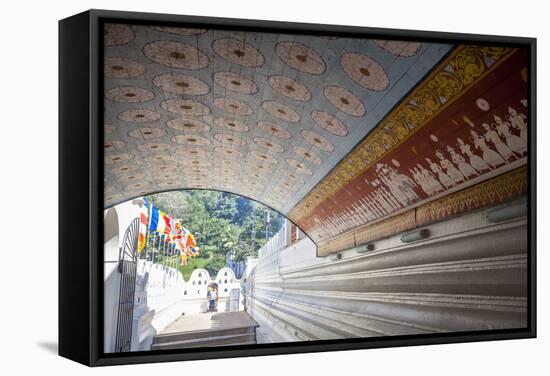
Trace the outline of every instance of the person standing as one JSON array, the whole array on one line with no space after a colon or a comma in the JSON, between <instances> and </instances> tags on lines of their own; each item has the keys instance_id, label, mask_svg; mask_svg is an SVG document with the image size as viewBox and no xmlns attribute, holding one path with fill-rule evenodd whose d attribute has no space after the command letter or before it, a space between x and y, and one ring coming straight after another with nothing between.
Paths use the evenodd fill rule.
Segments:
<instances>
[{"instance_id":1,"label":"person standing","mask_svg":"<svg viewBox=\"0 0 550 376\"><path fill-rule=\"evenodd\" d=\"M211 310L211 297L212 287L208 287L207 290L207 311L205 312L210 312Z\"/></svg>"},{"instance_id":2,"label":"person standing","mask_svg":"<svg viewBox=\"0 0 550 376\"><path fill-rule=\"evenodd\" d=\"M215 288L212 288L211 292L210 290L210 295L209 299L210 299L209 311L213 312L216 311L216 305L218 296L217 291Z\"/></svg>"}]
</instances>

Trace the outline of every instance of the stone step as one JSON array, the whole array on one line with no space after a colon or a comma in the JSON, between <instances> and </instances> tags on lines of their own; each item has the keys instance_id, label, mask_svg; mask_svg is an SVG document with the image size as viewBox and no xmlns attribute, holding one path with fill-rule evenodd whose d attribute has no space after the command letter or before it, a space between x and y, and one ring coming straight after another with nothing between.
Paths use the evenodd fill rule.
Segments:
<instances>
[{"instance_id":1,"label":"stone step","mask_svg":"<svg viewBox=\"0 0 550 376\"><path fill-rule=\"evenodd\" d=\"M155 336L153 341L153 345L159 344L176 342L189 341L208 338L211 337L216 337L236 335L249 335L250 332L254 333L254 327L245 326L247 327L243 327L224 329L216 329L192 331L180 332L161 334Z\"/></svg>"},{"instance_id":2,"label":"stone step","mask_svg":"<svg viewBox=\"0 0 550 376\"><path fill-rule=\"evenodd\" d=\"M252 332L248 332L243 334L219 335L192 339L171 341L169 342L153 343L150 350L158 350L177 349L188 348L205 347L239 345L256 344L256 339L255 332L252 328Z\"/></svg>"}]
</instances>

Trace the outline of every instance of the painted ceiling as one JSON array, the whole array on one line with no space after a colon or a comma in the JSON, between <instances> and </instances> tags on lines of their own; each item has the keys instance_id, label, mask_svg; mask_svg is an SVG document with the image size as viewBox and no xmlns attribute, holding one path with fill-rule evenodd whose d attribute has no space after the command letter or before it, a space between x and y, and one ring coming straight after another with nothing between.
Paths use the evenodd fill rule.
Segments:
<instances>
[{"instance_id":1,"label":"painted ceiling","mask_svg":"<svg viewBox=\"0 0 550 376\"><path fill-rule=\"evenodd\" d=\"M152 191L186 188L211 188L240 194L264 203L286 214L327 174L451 49L452 45L408 42L165 27L107 24L104 29L105 149L105 205L109 206Z\"/></svg>"},{"instance_id":2,"label":"painted ceiling","mask_svg":"<svg viewBox=\"0 0 550 376\"><path fill-rule=\"evenodd\" d=\"M357 239L371 238L372 226L389 217L396 217L422 205L473 187L498 176L513 175L525 180L521 171L527 162L528 57L525 50L501 47L456 45L316 36L114 24L104 25L105 207L153 192L194 188L215 189L239 194L269 205L291 219L321 247L335 251L357 243ZM486 202L495 202L488 191Z\"/></svg>"}]
</instances>

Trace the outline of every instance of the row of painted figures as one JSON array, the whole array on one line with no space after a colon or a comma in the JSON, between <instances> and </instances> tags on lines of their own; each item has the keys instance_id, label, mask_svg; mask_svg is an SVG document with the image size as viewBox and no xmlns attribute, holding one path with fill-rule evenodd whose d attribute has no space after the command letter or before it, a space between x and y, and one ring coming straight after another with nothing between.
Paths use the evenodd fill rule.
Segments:
<instances>
[{"instance_id":1,"label":"row of painted figures","mask_svg":"<svg viewBox=\"0 0 550 376\"><path fill-rule=\"evenodd\" d=\"M456 146L446 145L448 157L440 150L435 150L435 158L425 158L428 169L421 163L410 169L410 176L398 171L384 162L377 165L377 178L371 182L365 181L376 189L338 214L332 216L319 223L327 235L334 236L365 223L378 219L420 200L420 196L415 190L419 188L429 196L435 195L473 178L525 156L527 152L527 121L525 115L510 107L504 120L495 114L493 124L482 123L484 133L480 134L474 130L470 130L470 144L458 137ZM472 122L467 121L471 127L476 127Z\"/></svg>"}]
</instances>

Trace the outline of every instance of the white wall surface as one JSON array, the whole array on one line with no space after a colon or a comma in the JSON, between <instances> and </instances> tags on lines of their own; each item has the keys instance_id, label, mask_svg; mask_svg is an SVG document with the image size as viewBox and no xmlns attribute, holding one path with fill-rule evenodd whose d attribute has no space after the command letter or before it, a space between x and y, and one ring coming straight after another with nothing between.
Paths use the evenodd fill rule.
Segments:
<instances>
[{"instance_id":1,"label":"white wall surface","mask_svg":"<svg viewBox=\"0 0 550 376\"><path fill-rule=\"evenodd\" d=\"M391 1L372 1L342 0L335 2L279 0L273 2L212 0L208 1L84 0L76 2L20 1L3 2L1 27L2 39L2 84L3 104L1 161L2 165L2 184L0 190L3 202L0 224L3 236L2 251L20 249L21 236L13 236L18 225L37 219L39 223L33 227L31 243L39 245L32 258L19 267L4 268L0 278L3 305L0 314L2 330L0 373L4 375L21 374L90 375L218 374L223 370L228 375L242 374L243 370L262 370L262 375L339 375L362 370L374 375L441 375L443 369L445 375L540 375L548 372L550 324L549 290L550 238L543 235L549 223L545 214L550 212L550 178L547 167L550 163L550 148L539 148L539 210L538 295L539 339L401 348L203 361L89 369L55 355L57 336L57 175L57 20L90 8L95 8L293 21L524 36L538 37L539 96L538 127L539 145L550 142L550 118L545 103L549 103L550 29L548 25L548 10L545 2L536 0L487 2L476 0L464 0L457 2L395 0Z\"/></svg>"}]
</instances>

